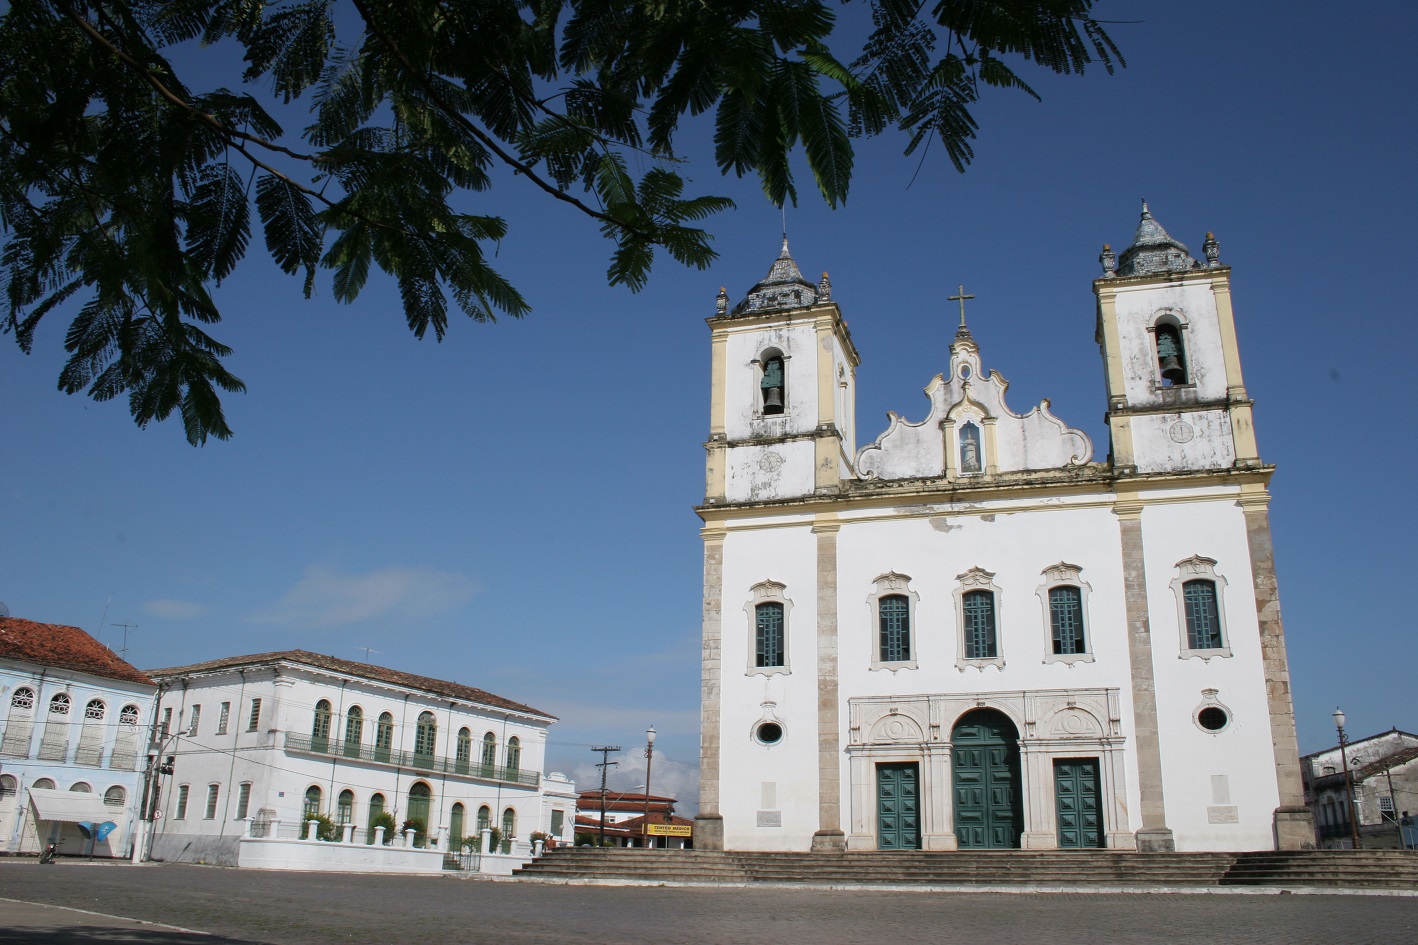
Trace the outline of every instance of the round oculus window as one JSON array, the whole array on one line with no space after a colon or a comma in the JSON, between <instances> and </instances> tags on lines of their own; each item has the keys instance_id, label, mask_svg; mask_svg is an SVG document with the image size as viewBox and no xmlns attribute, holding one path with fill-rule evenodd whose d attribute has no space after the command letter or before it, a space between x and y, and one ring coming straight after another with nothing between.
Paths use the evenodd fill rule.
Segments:
<instances>
[{"instance_id":1,"label":"round oculus window","mask_svg":"<svg viewBox=\"0 0 1418 945\"><path fill-rule=\"evenodd\" d=\"M1216 706L1207 706L1199 711L1196 718L1198 724L1204 729L1211 732L1218 732L1228 725L1230 719L1226 710Z\"/></svg>"},{"instance_id":2,"label":"round oculus window","mask_svg":"<svg viewBox=\"0 0 1418 945\"><path fill-rule=\"evenodd\" d=\"M759 725L755 733L756 739L761 743L767 745L772 745L778 743L783 737L784 732L782 726L775 722L765 722Z\"/></svg>"}]
</instances>

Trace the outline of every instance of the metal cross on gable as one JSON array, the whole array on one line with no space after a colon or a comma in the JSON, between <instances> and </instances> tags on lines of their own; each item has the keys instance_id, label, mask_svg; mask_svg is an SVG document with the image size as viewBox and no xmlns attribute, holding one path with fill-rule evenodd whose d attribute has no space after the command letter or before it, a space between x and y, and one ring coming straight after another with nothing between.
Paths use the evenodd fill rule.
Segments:
<instances>
[{"instance_id":1,"label":"metal cross on gable","mask_svg":"<svg viewBox=\"0 0 1418 945\"><path fill-rule=\"evenodd\" d=\"M960 327L965 328L965 300L974 299L976 295L964 293L963 284L957 286L959 294L947 297L949 301L958 301L960 308Z\"/></svg>"}]
</instances>

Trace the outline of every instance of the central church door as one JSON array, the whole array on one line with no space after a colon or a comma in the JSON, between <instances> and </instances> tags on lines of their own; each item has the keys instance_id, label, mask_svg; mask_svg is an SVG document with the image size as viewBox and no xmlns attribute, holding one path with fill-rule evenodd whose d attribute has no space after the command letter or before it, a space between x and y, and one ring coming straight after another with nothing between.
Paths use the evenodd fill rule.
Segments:
<instances>
[{"instance_id":1,"label":"central church door","mask_svg":"<svg viewBox=\"0 0 1418 945\"><path fill-rule=\"evenodd\" d=\"M1022 824L1020 788L1020 765L1017 730L1006 716L995 710L981 709L963 715L952 731L955 831L960 849L1006 849L1019 847Z\"/></svg>"}]
</instances>

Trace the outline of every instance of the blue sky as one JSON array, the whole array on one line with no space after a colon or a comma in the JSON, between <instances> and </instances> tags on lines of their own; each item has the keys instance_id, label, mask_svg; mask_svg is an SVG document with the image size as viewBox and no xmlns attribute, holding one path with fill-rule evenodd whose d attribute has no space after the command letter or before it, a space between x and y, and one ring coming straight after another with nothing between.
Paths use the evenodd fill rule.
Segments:
<instances>
[{"instance_id":1,"label":"blue sky","mask_svg":"<svg viewBox=\"0 0 1418 945\"><path fill-rule=\"evenodd\" d=\"M411 338L389 285L375 280L354 306L335 305L323 280L312 302L256 253L218 295L227 319L214 333L237 350L228 365L250 388L226 402L236 439L193 450L174 422L136 430L122 404L57 393L64 323L50 320L29 357L0 342L0 597L18 617L83 626L117 649L129 623L128 659L145 668L292 647L384 664L475 685L556 713L549 763L591 785L594 743L627 747L611 783L623 791L643 783L644 727L659 729L653 784L693 804L696 787L701 548L692 506L702 498L710 316L720 284L737 302L778 253L780 219L751 181L720 180L694 129L683 138L699 191L731 195L739 209L711 222L721 259L706 273L663 261L640 295L605 286L606 251L593 224L509 177L481 209L508 215L513 228L495 261L536 309L525 321L456 322L442 345ZM787 215L792 251L807 275L828 271L864 361L858 374L859 447L882 431L890 408L918 421L926 405L920 389L946 365L958 282L975 295L969 319L986 367L1003 373L1016 412L1048 397L1057 416L1087 431L1106 454L1103 387L1090 284L1101 244L1127 245L1144 195L1161 223L1196 252L1211 229L1232 272L1236 318L1263 459L1276 464L1272 518L1302 752L1333 743L1329 712L1342 704L1354 735L1417 726L1411 681L1418 645L1404 597L1413 580L1415 425L1406 405L1418 337L1414 319L1415 115L1417 6L1397 0L1356 5L1272 3L1101 4L1130 65L1115 77L1030 78L1045 100L991 93L982 105L975 165L962 177L936 147L919 166L895 136L861 144L847 207L829 212L804 178L801 206Z\"/></svg>"}]
</instances>

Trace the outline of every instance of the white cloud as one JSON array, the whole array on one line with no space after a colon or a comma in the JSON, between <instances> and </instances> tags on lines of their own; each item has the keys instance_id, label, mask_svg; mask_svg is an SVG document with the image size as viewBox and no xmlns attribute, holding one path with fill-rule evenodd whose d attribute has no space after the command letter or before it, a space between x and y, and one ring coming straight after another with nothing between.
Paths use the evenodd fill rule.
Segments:
<instances>
[{"instance_id":1,"label":"white cloud","mask_svg":"<svg viewBox=\"0 0 1418 945\"><path fill-rule=\"evenodd\" d=\"M199 618L209 612L205 605L190 601L170 599L159 599L146 602L140 606L142 611L148 615L161 619L179 620Z\"/></svg>"},{"instance_id":2,"label":"white cloud","mask_svg":"<svg viewBox=\"0 0 1418 945\"><path fill-rule=\"evenodd\" d=\"M395 566L359 574L343 574L325 566L313 566L271 608L251 614L248 619L254 622L280 625L295 629L321 629L351 625L377 619L393 620L427 616L448 611L463 603L480 589L476 581L465 576L423 567Z\"/></svg>"}]
</instances>

